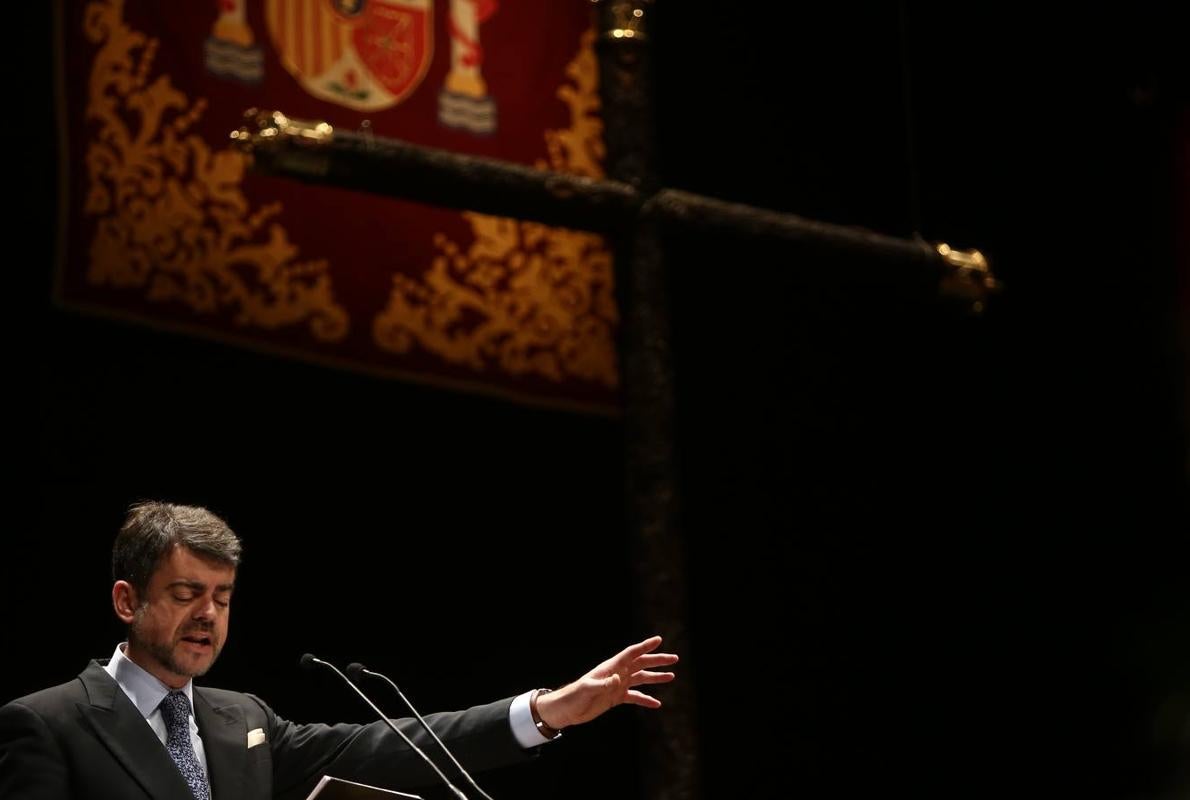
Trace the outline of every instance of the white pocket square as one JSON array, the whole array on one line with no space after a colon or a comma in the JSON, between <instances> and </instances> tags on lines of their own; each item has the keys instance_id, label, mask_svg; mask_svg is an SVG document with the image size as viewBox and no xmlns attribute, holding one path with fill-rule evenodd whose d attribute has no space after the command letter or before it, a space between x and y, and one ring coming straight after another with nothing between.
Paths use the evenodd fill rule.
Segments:
<instances>
[{"instance_id":1,"label":"white pocket square","mask_svg":"<svg viewBox=\"0 0 1190 800\"><path fill-rule=\"evenodd\" d=\"M247 748L250 749L265 742L266 738L262 728L257 728L248 732L247 737Z\"/></svg>"}]
</instances>

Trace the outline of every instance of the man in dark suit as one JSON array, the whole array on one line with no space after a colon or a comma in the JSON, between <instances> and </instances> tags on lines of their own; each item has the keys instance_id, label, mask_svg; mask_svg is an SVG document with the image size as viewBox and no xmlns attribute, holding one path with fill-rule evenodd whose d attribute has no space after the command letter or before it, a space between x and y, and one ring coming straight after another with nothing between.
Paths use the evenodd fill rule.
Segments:
<instances>
[{"instance_id":1,"label":"man in dark suit","mask_svg":"<svg viewBox=\"0 0 1190 800\"><path fill-rule=\"evenodd\" d=\"M303 799L323 774L389 787L427 785L435 775L382 721L367 725L294 724L279 717L254 695L192 686L192 678L206 674L224 646L241 542L223 520L205 509L152 502L133 506L113 546L113 607L129 633L107 662L93 661L74 681L20 698L0 708L0 798L99 800L138 798L190 800ZM467 768L480 770L524 760L534 747L556 737L562 728L587 722L622 702L656 709L661 703L633 687L673 680L673 673L652 671L677 662L676 655L654 652L661 638L656 636L629 647L557 691L539 690L461 711L426 716L429 725ZM397 726L423 750L434 746L414 720L398 720Z\"/></svg>"}]
</instances>

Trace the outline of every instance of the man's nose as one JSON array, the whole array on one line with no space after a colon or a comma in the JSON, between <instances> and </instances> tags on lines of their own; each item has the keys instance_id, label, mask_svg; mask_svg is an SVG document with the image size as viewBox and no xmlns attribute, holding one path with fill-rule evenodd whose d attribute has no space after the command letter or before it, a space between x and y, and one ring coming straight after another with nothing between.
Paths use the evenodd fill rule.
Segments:
<instances>
[{"instance_id":1,"label":"man's nose","mask_svg":"<svg viewBox=\"0 0 1190 800\"><path fill-rule=\"evenodd\" d=\"M213 620L215 617L215 605L213 597L199 602L196 606L193 612L193 618L197 620Z\"/></svg>"}]
</instances>

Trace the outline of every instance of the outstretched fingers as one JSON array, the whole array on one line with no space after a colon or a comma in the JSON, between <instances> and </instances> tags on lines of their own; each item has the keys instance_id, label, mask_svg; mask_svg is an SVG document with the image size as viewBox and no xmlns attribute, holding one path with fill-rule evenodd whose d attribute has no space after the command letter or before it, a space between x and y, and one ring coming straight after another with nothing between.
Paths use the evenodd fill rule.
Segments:
<instances>
[{"instance_id":1,"label":"outstretched fingers","mask_svg":"<svg viewBox=\"0 0 1190 800\"><path fill-rule=\"evenodd\" d=\"M662 666L668 666L677 663L679 658L676 654L666 653L652 653L639 656L635 660L634 666L638 669L647 669Z\"/></svg>"},{"instance_id":2,"label":"outstretched fingers","mask_svg":"<svg viewBox=\"0 0 1190 800\"><path fill-rule=\"evenodd\" d=\"M645 684L657 684L672 682L676 676L671 672L655 672L642 670L632 674L628 680L628 685L633 686Z\"/></svg>"},{"instance_id":3,"label":"outstretched fingers","mask_svg":"<svg viewBox=\"0 0 1190 800\"><path fill-rule=\"evenodd\" d=\"M662 637L657 634L638 643L628 646L617 656L617 660L635 660L648 653L656 649L662 641Z\"/></svg>"},{"instance_id":4,"label":"outstretched fingers","mask_svg":"<svg viewBox=\"0 0 1190 800\"><path fill-rule=\"evenodd\" d=\"M662 704L661 701L651 696L635 690L630 690L624 698L624 702L652 709L660 708Z\"/></svg>"}]
</instances>

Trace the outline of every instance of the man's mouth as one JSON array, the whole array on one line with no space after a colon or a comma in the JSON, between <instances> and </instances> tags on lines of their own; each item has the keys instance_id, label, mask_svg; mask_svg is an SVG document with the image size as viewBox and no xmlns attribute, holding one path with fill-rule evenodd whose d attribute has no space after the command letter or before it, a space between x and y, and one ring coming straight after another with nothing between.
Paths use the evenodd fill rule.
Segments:
<instances>
[{"instance_id":1,"label":"man's mouth","mask_svg":"<svg viewBox=\"0 0 1190 800\"><path fill-rule=\"evenodd\" d=\"M182 641L201 647L208 647L212 645L212 637L208 634L189 634L182 637Z\"/></svg>"}]
</instances>

